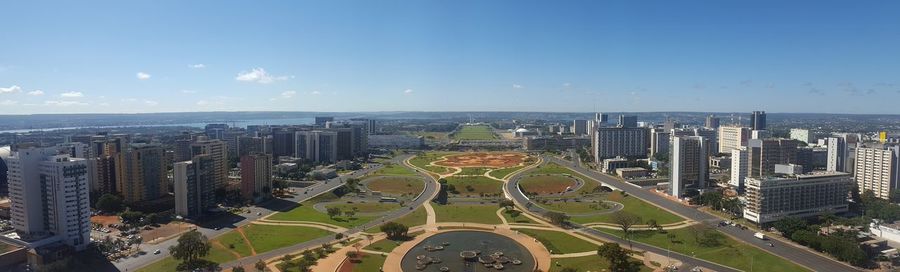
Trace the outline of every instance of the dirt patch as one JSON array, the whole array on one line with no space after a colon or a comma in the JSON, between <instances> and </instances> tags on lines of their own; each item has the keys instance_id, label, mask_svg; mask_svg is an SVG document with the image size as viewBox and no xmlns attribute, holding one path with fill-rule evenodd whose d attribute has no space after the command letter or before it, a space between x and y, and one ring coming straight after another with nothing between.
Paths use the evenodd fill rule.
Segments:
<instances>
[{"instance_id":1,"label":"dirt patch","mask_svg":"<svg viewBox=\"0 0 900 272\"><path fill-rule=\"evenodd\" d=\"M143 237L144 241L157 243L162 241L153 241L156 239L168 237L178 234L182 233L195 228L196 227L192 224L180 222L173 222L154 228L150 230L142 230L140 234Z\"/></svg>"},{"instance_id":2,"label":"dirt patch","mask_svg":"<svg viewBox=\"0 0 900 272\"><path fill-rule=\"evenodd\" d=\"M121 222L118 216L112 215L105 215L101 216L92 216L90 220L92 224L101 224L105 227L109 226L109 224L121 224Z\"/></svg>"},{"instance_id":3,"label":"dirt patch","mask_svg":"<svg viewBox=\"0 0 900 272\"><path fill-rule=\"evenodd\" d=\"M525 154L517 153L464 153L466 154L452 155L448 155L444 161L435 162L434 164L438 165L454 167L480 167L503 168L516 166L522 163L527 156Z\"/></svg>"}]
</instances>

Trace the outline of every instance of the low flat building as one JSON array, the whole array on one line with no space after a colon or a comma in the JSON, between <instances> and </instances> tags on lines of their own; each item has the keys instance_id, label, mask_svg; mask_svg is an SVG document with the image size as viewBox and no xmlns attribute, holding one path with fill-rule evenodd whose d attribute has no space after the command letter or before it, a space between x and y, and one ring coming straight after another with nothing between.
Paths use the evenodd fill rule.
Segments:
<instances>
[{"instance_id":1,"label":"low flat building","mask_svg":"<svg viewBox=\"0 0 900 272\"><path fill-rule=\"evenodd\" d=\"M420 148L425 145L425 138L420 136L400 135L368 135L368 146L375 148L379 148L398 149L402 148L409 149L415 149Z\"/></svg>"},{"instance_id":2,"label":"low flat building","mask_svg":"<svg viewBox=\"0 0 900 272\"><path fill-rule=\"evenodd\" d=\"M618 168L632 167L632 162L625 158L621 157L617 157L615 158L611 158L602 160L600 164L601 168L601 171L608 173L616 172L614 171Z\"/></svg>"},{"instance_id":3,"label":"low flat building","mask_svg":"<svg viewBox=\"0 0 900 272\"><path fill-rule=\"evenodd\" d=\"M548 150L557 150L578 149L588 147L591 145L591 141L589 137L570 137L548 136L538 136L534 137L528 137L524 139L523 146L527 151Z\"/></svg>"},{"instance_id":4,"label":"low flat building","mask_svg":"<svg viewBox=\"0 0 900 272\"><path fill-rule=\"evenodd\" d=\"M766 224L790 217L801 218L812 217L820 215L846 212L848 208L847 196L852 184L851 174L839 172L820 172L806 175L800 175L785 177L777 177L759 178L747 177L745 181L747 201L743 217L758 224Z\"/></svg>"},{"instance_id":5,"label":"low flat building","mask_svg":"<svg viewBox=\"0 0 900 272\"><path fill-rule=\"evenodd\" d=\"M617 168L615 171L618 176L624 179L640 178L648 176L649 171L647 169L639 167L627 167L623 168Z\"/></svg>"}]
</instances>

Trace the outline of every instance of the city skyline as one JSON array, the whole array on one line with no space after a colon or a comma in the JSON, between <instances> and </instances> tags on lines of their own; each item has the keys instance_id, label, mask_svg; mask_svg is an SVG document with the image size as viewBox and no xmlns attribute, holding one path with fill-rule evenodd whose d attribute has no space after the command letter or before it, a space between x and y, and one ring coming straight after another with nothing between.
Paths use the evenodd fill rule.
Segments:
<instances>
[{"instance_id":1,"label":"city skyline","mask_svg":"<svg viewBox=\"0 0 900 272\"><path fill-rule=\"evenodd\" d=\"M8 28L0 29L0 35L12 42L0 43L0 96L1 114L68 113L130 113L207 111L526 111L549 112L631 111L698 111L743 112L764 108L771 112L892 113L892 102L900 97L900 86L892 73L900 64L884 61L899 53L898 20L893 15L899 5L887 2L861 7L831 3L781 3L776 7L773 2L731 3L709 6L700 1L661 6L657 3L577 2L549 5L532 2L462 2L324 3L272 3L248 5L172 1L148 3L109 3L101 7L64 3L45 4L9 3Z\"/></svg>"}]
</instances>

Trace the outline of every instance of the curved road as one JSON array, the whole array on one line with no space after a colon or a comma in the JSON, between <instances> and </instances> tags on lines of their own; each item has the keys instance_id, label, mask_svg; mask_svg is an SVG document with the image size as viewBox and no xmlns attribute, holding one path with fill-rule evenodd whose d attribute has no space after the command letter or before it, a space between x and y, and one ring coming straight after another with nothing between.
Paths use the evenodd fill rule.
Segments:
<instances>
[{"instance_id":1,"label":"curved road","mask_svg":"<svg viewBox=\"0 0 900 272\"><path fill-rule=\"evenodd\" d=\"M631 195L658 206L663 207L683 217L699 222L705 223L745 243L753 245L760 249L806 267L814 271L826 272L857 271L863 271L857 268L811 252L806 248L800 248L775 239L761 240L754 237L754 230L744 230L734 227L716 227L716 223L723 221L719 218L714 216L674 201L647 190L585 168L573 162L562 160L556 157L544 156L544 162L552 162L565 166L578 173L594 179L603 183L611 185ZM585 231L600 236L604 233L591 229L582 229ZM709 262L695 259L690 259L705 263ZM769 247L767 243L772 243L775 247ZM659 253L660 248L653 252ZM643 245L647 247L655 247L648 245ZM517 189L510 192L518 192ZM714 266L706 266L714 269Z\"/></svg>"}]
</instances>

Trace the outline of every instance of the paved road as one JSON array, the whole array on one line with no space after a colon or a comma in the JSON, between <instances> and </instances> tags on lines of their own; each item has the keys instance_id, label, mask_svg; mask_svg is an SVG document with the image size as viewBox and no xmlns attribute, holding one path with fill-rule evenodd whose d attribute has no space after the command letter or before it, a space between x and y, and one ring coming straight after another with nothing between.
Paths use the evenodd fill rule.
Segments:
<instances>
[{"instance_id":1,"label":"paved road","mask_svg":"<svg viewBox=\"0 0 900 272\"><path fill-rule=\"evenodd\" d=\"M292 188L297 194L290 198L274 199L249 208L252 212L235 216L231 216L204 223L197 230L210 239L211 239L266 216L276 211L289 209L299 203L325 192L331 191L344 184L345 180L349 178L359 178L379 169L383 166L379 164L372 164L367 168L359 170L349 175L336 178L305 188ZM115 267L120 271L133 271L169 256L168 248L176 244L178 239L174 238L156 245L146 244L141 246L142 250L149 253L135 258L122 259L114 263ZM397 163L409 156L393 158L392 162ZM161 250L161 254L151 254L157 249ZM220 230L214 230L217 226ZM325 237L331 239L334 237ZM255 263L256 259L251 263Z\"/></svg>"},{"instance_id":2,"label":"paved road","mask_svg":"<svg viewBox=\"0 0 900 272\"><path fill-rule=\"evenodd\" d=\"M367 223L350 229L344 232L345 237L379 225L399 218L411 213L417 208L423 205L426 201L430 201L437 193L438 188L437 181L427 174L419 172L418 174L424 178L426 185L422 193L417 196L413 201L405 204L403 208L392 211L382 216L381 218L373 220ZM335 242L334 236L327 236L318 238L313 240L274 250L222 264L221 268L227 268L239 265L256 263L260 260L265 260L281 256L308 248L318 246L327 243ZM399 164L404 160L410 157L411 155L395 157L392 162Z\"/></svg>"},{"instance_id":3,"label":"paved road","mask_svg":"<svg viewBox=\"0 0 900 272\"><path fill-rule=\"evenodd\" d=\"M851 266L819 255L809 251L805 248L801 248L772 239L764 241L758 239L753 236L755 232L751 230L744 230L734 227L720 227L719 230L746 243L754 245L774 255L782 257L816 271L824 272L861 271L860 269ZM631 195L665 208L691 220L707 223L714 227L717 222L722 221L719 218L661 196L653 192L631 185L619 180L590 170L579 166L572 162L562 160L554 157L544 156L545 161L552 162L566 166L579 173L620 189ZM767 243L772 243L775 247L769 247Z\"/></svg>"}]
</instances>

